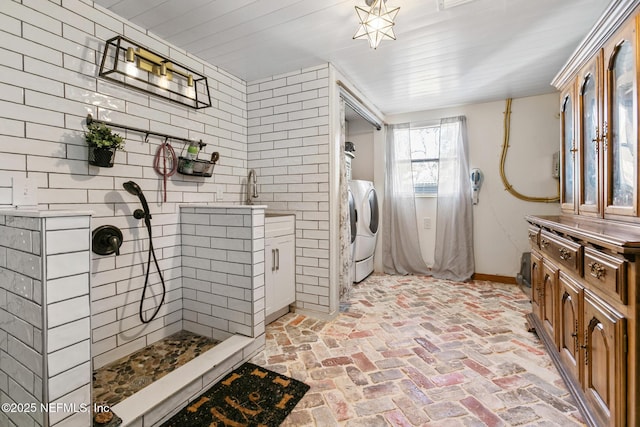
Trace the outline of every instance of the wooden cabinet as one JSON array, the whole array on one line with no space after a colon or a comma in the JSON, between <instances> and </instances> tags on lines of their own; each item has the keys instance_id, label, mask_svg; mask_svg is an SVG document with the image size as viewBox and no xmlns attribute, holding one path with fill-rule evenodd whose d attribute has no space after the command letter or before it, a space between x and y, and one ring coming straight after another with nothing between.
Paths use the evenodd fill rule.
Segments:
<instances>
[{"instance_id":1,"label":"wooden cabinet","mask_svg":"<svg viewBox=\"0 0 640 427\"><path fill-rule=\"evenodd\" d=\"M601 205L602 137L603 130L602 123L602 59L601 54L597 54L582 70L578 75L579 93L579 158L579 179L578 183L579 193L579 213L587 215L600 216L602 209Z\"/></svg>"},{"instance_id":2,"label":"wooden cabinet","mask_svg":"<svg viewBox=\"0 0 640 427\"><path fill-rule=\"evenodd\" d=\"M560 194L562 211L570 214L577 213L577 183L576 176L578 175L577 162L577 149L576 125L577 121L576 117L577 113L576 88L575 82L571 82L564 90L561 96L561 111L560 115L561 121L561 175Z\"/></svg>"},{"instance_id":3,"label":"wooden cabinet","mask_svg":"<svg viewBox=\"0 0 640 427\"><path fill-rule=\"evenodd\" d=\"M588 425L602 427L622 427L639 425L640 395L637 389L637 377L640 370L640 355L638 349L640 334L637 325L640 308L638 265L640 258L640 226L578 216L556 216L544 217L528 216L527 221L533 226L540 228L540 245L532 244L531 272L532 284L532 312L527 317L542 340L583 412Z\"/></svg>"},{"instance_id":4,"label":"wooden cabinet","mask_svg":"<svg viewBox=\"0 0 640 427\"><path fill-rule=\"evenodd\" d=\"M636 62L638 58L636 20L631 19L606 43L603 50L605 79L604 90L604 114L602 135L604 151L604 184L605 216L613 218L618 217L638 217L638 158L638 140L638 95Z\"/></svg>"},{"instance_id":5,"label":"wooden cabinet","mask_svg":"<svg viewBox=\"0 0 640 427\"><path fill-rule=\"evenodd\" d=\"M532 249L531 256L531 283L532 289L531 296L532 310L540 320L543 316L542 312L544 299L543 298L542 271L542 256L536 251Z\"/></svg>"},{"instance_id":6,"label":"wooden cabinet","mask_svg":"<svg viewBox=\"0 0 640 427\"><path fill-rule=\"evenodd\" d=\"M585 291L584 306L584 342L582 346L584 353L584 369L583 386L586 399L593 411L598 422L604 426L624 426L626 421L626 359L627 353L625 319L623 315L617 312L608 304L589 291Z\"/></svg>"},{"instance_id":7,"label":"wooden cabinet","mask_svg":"<svg viewBox=\"0 0 640 427\"><path fill-rule=\"evenodd\" d=\"M289 305L295 303L295 215L267 215L265 222L265 310L266 324L289 312Z\"/></svg>"},{"instance_id":8,"label":"wooden cabinet","mask_svg":"<svg viewBox=\"0 0 640 427\"><path fill-rule=\"evenodd\" d=\"M621 0L609 3L601 17L551 83L560 91L560 183L561 215L548 217L528 216L532 282L532 311L528 317L558 368L589 426L606 427L640 426L640 393L638 389L640 333L637 320L640 315L640 304L638 264L640 257L640 209L638 197L640 157L638 147L640 111L638 85L640 57L638 34L640 26L640 0Z\"/></svg>"},{"instance_id":9,"label":"wooden cabinet","mask_svg":"<svg viewBox=\"0 0 640 427\"><path fill-rule=\"evenodd\" d=\"M559 270L551 263L543 258L542 266L543 264L542 293L542 317L541 319L548 335L553 338L554 342L558 342L556 323L557 315L556 310L557 306L558 280L558 274Z\"/></svg>"},{"instance_id":10,"label":"wooden cabinet","mask_svg":"<svg viewBox=\"0 0 640 427\"><path fill-rule=\"evenodd\" d=\"M558 318L559 330L558 342L559 348L559 356L567 370L574 380L579 381L582 374L581 354L582 334L582 307L583 289L581 285L563 272L560 272L559 277L559 320Z\"/></svg>"}]
</instances>

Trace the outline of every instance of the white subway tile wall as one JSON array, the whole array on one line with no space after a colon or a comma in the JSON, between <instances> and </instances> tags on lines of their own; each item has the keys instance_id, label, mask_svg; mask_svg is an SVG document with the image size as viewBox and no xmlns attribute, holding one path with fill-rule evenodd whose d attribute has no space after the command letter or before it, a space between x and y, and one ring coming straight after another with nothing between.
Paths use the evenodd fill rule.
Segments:
<instances>
[{"instance_id":1,"label":"white subway tile wall","mask_svg":"<svg viewBox=\"0 0 640 427\"><path fill-rule=\"evenodd\" d=\"M42 232L40 222L23 218L0 215L0 400L10 403L40 402L42 398L42 388L37 388L35 384L42 384L43 371L42 336L43 325L41 300L35 301L34 286L41 287L41 256L33 248L34 237ZM43 413L23 411L19 412L1 411L0 416L0 425L44 425ZM30 266L26 268L20 263L28 259ZM33 269L34 264L39 267Z\"/></svg>"},{"instance_id":2,"label":"white subway tile wall","mask_svg":"<svg viewBox=\"0 0 640 427\"><path fill-rule=\"evenodd\" d=\"M84 386L69 391L66 373L89 369L89 364L63 356L71 347L84 355L89 341L94 369L190 325L194 331L219 337L235 332L259 337L264 331L264 295L262 214L230 211L211 222L194 213L184 215L180 227L179 203L195 204L240 203L244 202L248 167L258 171L260 196L257 202L268 204L270 209L294 211L297 219L296 278L297 304L300 308L329 313L329 64L301 70L248 84L240 79L177 48L87 0L44 1L40 0L1 1L0 7L0 208L12 206L12 177L28 177L37 181L39 209L92 210L94 219L47 218L47 239L42 240L40 219L4 216L0 236L0 323L8 325L0 331L0 351L7 358L9 336L20 339L22 346L49 353L57 378L52 390L60 397L86 393ZM104 41L122 34L208 76L213 107L195 110L97 78ZM164 203L162 179L152 166L156 151L164 139L113 128L127 139L125 150L117 152L113 169L89 166L83 132L87 113L100 119L207 142L201 156L208 159L213 151L221 153L212 178L190 177L178 174L168 178ZM144 280L149 240L144 225L131 215L140 206L137 198L123 191L122 183L133 179L144 191L152 213L154 245L167 287L166 302L155 321L141 326L137 313ZM90 265L77 256L88 252L89 242L73 229L115 225L125 234L120 256L89 255ZM0 372L0 384L25 393L36 393L42 379L20 376L26 370L13 366L13 378ZM45 333L30 322L42 322L34 308L42 303L43 286L50 299L49 321L55 326ZM152 310L160 292L160 278L152 267L146 310ZM82 425L84 419L77 416L51 419L61 425ZM13 318L8 309L22 310L28 321ZM23 418L6 422L22 426ZM173 142L178 155L183 143ZM181 233L189 236L186 246Z\"/></svg>"},{"instance_id":3,"label":"white subway tile wall","mask_svg":"<svg viewBox=\"0 0 640 427\"><path fill-rule=\"evenodd\" d=\"M48 404L68 393L74 395L91 385L89 310L89 279L90 255L88 242L90 220L88 216L49 217L45 218L6 215L0 215L0 333L0 393L3 402L34 405L37 410L18 413L7 411L0 412L0 425L14 426L41 425L70 425L72 421L86 426L90 422L90 413L76 414L72 411L62 410L52 418L41 410L40 403ZM73 257L74 262L58 263L59 256ZM90 403L89 399L81 401L61 401L61 403ZM52 249L53 255L49 255L47 249ZM43 384L47 391L43 395ZM56 278L49 282L48 277Z\"/></svg>"},{"instance_id":4,"label":"white subway tile wall","mask_svg":"<svg viewBox=\"0 0 640 427\"><path fill-rule=\"evenodd\" d=\"M322 313L330 313L329 290L329 149L330 145L329 124L329 65L327 64L248 83L247 89L248 109L248 138L249 150L248 167L256 170L260 189L257 203L266 203L270 209L290 211L296 213L296 307Z\"/></svg>"},{"instance_id":5,"label":"white subway tile wall","mask_svg":"<svg viewBox=\"0 0 640 427\"><path fill-rule=\"evenodd\" d=\"M181 207L182 259L183 325L184 329L221 341L236 333L255 338L264 333L264 304L264 209L248 207L227 208L205 207Z\"/></svg>"},{"instance_id":6,"label":"white subway tile wall","mask_svg":"<svg viewBox=\"0 0 640 427\"><path fill-rule=\"evenodd\" d=\"M81 0L55 2L25 0L21 2L2 2L0 9L0 154L0 207L12 205L12 176L30 177L37 181L39 208L46 209L93 210L92 227L109 224L122 228L124 239L120 257L92 255L91 308L96 321L92 335L94 367L99 367L182 328L181 263L178 204L187 202L214 203L218 194L223 195L224 201L240 203L247 164L247 116L246 83L210 64L205 63L90 2ZM207 76L212 97L212 108L195 110L97 78L99 64L106 40L117 35L124 35ZM167 202L163 203L162 178L153 168L154 156L163 139L120 129L113 129L126 138L125 151L117 152L113 169L89 166L83 132L89 112L96 118L191 139L201 139L207 144L200 158L210 158L212 151L220 152L220 159L211 178L191 177L177 174L167 179ZM145 193L151 208L155 249L167 283L167 300L157 319L145 327L139 323L137 310L143 284L149 241L144 225L132 217L132 212L139 207L139 200L124 191L122 183L129 180L137 182ZM47 239L48 261L47 280L77 276L88 267L78 263L74 254L91 244L86 238L57 239ZM5 236L18 246L4 249L12 272L42 280L38 256L25 251L31 243L15 233ZM51 313L66 313L72 318L88 298L87 293L55 303ZM151 310L158 299L160 280L153 266L148 295L152 295L144 309ZM170 141L179 156L184 144ZM33 292L31 283L26 283L24 292Z\"/></svg>"}]
</instances>

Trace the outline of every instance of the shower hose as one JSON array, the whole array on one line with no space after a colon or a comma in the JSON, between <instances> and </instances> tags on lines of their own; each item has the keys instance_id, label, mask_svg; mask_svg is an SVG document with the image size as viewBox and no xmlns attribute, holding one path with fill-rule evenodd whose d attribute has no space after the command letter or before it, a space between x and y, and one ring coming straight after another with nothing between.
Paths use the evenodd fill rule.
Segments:
<instances>
[{"instance_id":1,"label":"shower hose","mask_svg":"<svg viewBox=\"0 0 640 427\"><path fill-rule=\"evenodd\" d=\"M152 322L158 314L164 302L166 293L166 287L164 279L158 263L153 245L151 223L149 218L145 217L145 223L149 238L149 245L147 266L144 285L140 301L139 312L139 316L142 323L146 324ZM151 260L152 256L161 281L162 287L162 297L153 314L150 318L145 320L143 316L143 304L148 286L150 270L151 270Z\"/></svg>"}]
</instances>

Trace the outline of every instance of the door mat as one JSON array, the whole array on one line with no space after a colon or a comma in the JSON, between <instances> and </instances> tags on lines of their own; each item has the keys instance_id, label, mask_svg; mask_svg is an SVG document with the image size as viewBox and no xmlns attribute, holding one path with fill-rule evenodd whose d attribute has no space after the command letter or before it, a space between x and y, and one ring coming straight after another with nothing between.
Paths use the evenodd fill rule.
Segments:
<instances>
[{"instance_id":1,"label":"door mat","mask_svg":"<svg viewBox=\"0 0 640 427\"><path fill-rule=\"evenodd\" d=\"M225 377L193 401L160 427L201 427L220 426L243 427L266 427L279 426L308 390L309 386L302 382L276 373L250 363L245 363Z\"/></svg>"}]
</instances>

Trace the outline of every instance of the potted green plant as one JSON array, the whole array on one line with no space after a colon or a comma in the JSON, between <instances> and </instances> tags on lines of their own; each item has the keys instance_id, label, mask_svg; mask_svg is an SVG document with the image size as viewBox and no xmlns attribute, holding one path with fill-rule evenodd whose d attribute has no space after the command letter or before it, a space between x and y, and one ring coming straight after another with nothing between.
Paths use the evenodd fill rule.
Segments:
<instances>
[{"instance_id":1,"label":"potted green plant","mask_svg":"<svg viewBox=\"0 0 640 427\"><path fill-rule=\"evenodd\" d=\"M88 160L90 164L102 167L113 167L115 154L116 150L124 148L124 139L120 135L113 132L109 127L102 123L93 121L88 124L85 134L86 141L89 147L88 154Z\"/></svg>"}]
</instances>

